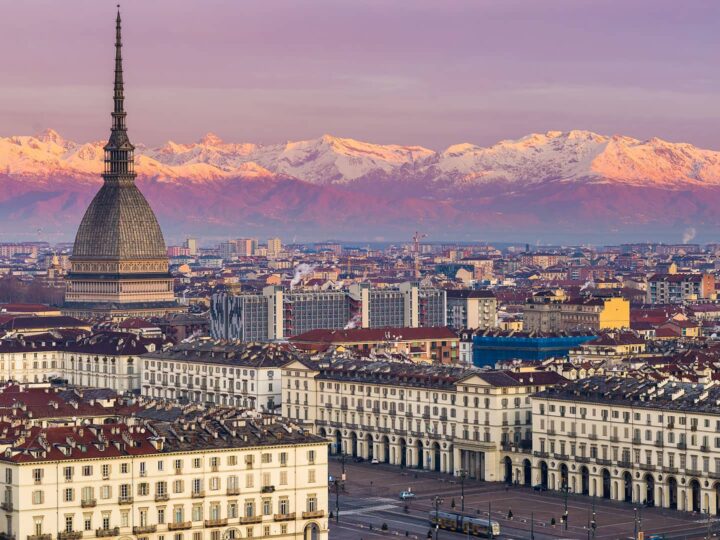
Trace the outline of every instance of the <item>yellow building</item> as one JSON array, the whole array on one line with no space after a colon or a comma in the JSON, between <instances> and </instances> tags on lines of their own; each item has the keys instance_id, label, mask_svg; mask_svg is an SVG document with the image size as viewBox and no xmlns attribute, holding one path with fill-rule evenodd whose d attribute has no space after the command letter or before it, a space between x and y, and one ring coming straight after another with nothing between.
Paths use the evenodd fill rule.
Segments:
<instances>
[{"instance_id":1,"label":"yellow building","mask_svg":"<svg viewBox=\"0 0 720 540\"><path fill-rule=\"evenodd\" d=\"M526 303L523 311L525 331L555 332L579 329L607 330L629 328L630 324L630 306L628 300L620 297L602 298L589 298L568 300L561 296L536 295Z\"/></svg>"}]
</instances>

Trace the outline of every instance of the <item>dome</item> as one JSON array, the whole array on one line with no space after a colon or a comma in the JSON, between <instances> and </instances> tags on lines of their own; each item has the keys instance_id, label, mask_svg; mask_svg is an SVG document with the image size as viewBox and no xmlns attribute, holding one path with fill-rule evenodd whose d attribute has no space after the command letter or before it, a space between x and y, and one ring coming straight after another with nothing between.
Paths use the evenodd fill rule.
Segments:
<instances>
[{"instance_id":1,"label":"dome","mask_svg":"<svg viewBox=\"0 0 720 540\"><path fill-rule=\"evenodd\" d=\"M157 220L148 202L133 182L109 182L105 181L87 209L79 227L74 243L73 258L106 259L149 259L168 258L163 235Z\"/></svg>"}]
</instances>

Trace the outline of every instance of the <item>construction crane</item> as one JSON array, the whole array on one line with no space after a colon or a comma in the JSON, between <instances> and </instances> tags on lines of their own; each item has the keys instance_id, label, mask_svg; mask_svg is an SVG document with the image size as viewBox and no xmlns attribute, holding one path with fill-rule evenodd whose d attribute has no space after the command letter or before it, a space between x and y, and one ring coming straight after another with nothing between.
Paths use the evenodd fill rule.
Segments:
<instances>
[{"instance_id":1,"label":"construction crane","mask_svg":"<svg viewBox=\"0 0 720 540\"><path fill-rule=\"evenodd\" d=\"M427 237L426 233L421 234L416 231L412 238L413 243L412 248L414 260L414 276L416 279L420 279L420 240Z\"/></svg>"}]
</instances>

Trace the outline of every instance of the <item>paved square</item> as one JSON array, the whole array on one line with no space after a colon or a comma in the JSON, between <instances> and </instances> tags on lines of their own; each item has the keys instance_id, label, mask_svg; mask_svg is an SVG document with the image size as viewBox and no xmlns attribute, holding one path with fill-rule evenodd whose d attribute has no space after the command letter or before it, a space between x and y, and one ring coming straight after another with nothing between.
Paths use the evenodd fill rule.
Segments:
<instances>
[{"instance_id":1,"label":"paved square","mask_svg":"<svg viewBox=\"0 0 720 540\"><path fill-rule=\"evenodd\" d=\"M597 499L571 495L567 498L568 530L560 522L566 506L562 494L548 492L540 493L524 487L470 480L464 482L464 506L466 514L487 518L490 509L493 519L500 522L502 539L531 538L531 515L533 519L535 540L570 539L632 539L635 529L644 532L646 539L653 535L662 535L666 539L704 539L709 530L712 538L720 528L720 523L700 515L653 508L636 508L630 504ZM336 496L334 487L330 487L330 509L334 514L329 526L331 540L402 537L426 539L429 531L428 514L432 509L435 495L443 498L439 509L460 511L462 506L462 487L459 479L439 473L396 468L390 465L346 462L345 467L346 478L344 491L339 491L340 521L335 521ZM335 479L342 476L340 460L332 459L329 472ZM406 504L399 500L399 492L409 489L417 496ZM466 538L466 535L439 530L438 538ZM597 526L594 532L588 526L594 509ZM381 530L384 523L388 530Z\"/></svg>"}]
</instances>

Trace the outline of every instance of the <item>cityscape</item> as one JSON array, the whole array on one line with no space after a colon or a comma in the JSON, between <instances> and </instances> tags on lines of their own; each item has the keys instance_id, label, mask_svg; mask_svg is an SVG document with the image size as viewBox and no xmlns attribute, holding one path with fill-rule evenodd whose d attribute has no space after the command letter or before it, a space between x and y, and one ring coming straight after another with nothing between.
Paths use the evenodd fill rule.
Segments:
<instances>
[{"instance_id":1,"label":"cityscape","mask_svg":"<svg viewBox=\"0 0 720 540\"><path fill-rule=\"evenodd\" d=\"M714 45L719 9L691 0L682 16L674 2L640 0L623 14L564 0L395 4L375 2L262 3L86 4L68 0L67 5L6 7L15 22L36 21L45 36L7 56L10 78L0 91L0 224L0 540L231 540L251 538L311 540L436 539L711 539L720 535L720 227L715 203L720 193L720 151L716 145L717 106L698 116L694 105L720 89L698 63ZM544 61L563 106L556 110L543 98L545 75L518 72L528 66L519 54L554 53ZM476 82L490 123L479 125L463 91ZM508 76L503 100L474 77L487 61L486 78ZM203 53L202 62L153 87L181 57ZM669 96L649 91L635 102L637 77L666 82ZM427 95L453 122L430 113L422 123L415 108ZM564 46L583 31L591 38L616 36L620 43ZM324 74L342 65L352 73L353 103L340 104L348 73ZM68 138L36 121L67 118ZM239 83L222 50L248 64ZM53 66L70 46L87 61ZM220 128L234 143L205 130L200 110ZM576 111L574 76L584 80L584 103ZM330 128L356 130L364 140L327 135ZM685 59L667 51L680 39L690 40ZM398 62L395 55L412 46L425 54ZM640 35L656 49L627 52ZM493 54L468 54L467 43L483 43ZM226 108L228 88L241 95L237 110ZM686 77L687 85L665 80L667 67ZM66 33L69 37L50 52L42 44ZM208 133L194 143L171 142L195 132ZM537 85L509 100L530 75ZM250 110L267 104L266 127ZM41 112L66 100L62 116ZM30 59L45 57L46 75ZM407 138L408 145L388 143L386 137ZM453 62L473 69L461 77ZM590 64L601 82L585 78ZM508 44L490 45L506 32ZM447 65L448 73L423 73Z\"/></svg>"}]
</instances>

